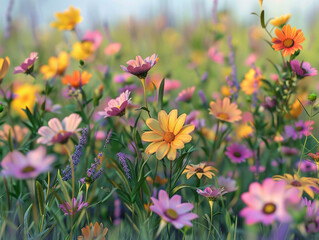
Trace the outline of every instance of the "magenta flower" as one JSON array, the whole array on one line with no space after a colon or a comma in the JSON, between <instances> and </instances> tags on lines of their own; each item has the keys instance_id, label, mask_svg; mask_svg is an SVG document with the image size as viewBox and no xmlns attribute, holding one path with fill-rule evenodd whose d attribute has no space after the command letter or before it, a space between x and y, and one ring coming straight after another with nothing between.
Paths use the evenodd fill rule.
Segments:
<instances>
[{"instance_id":1,"label":"magenta flower","mask_svg":"<svg viewBox=\"0 0 319 240\"><path fill-rule=\"evenodd\" d=\"M101 44L103 40L103 35L98 31L86 31L86 32L82 40L85 41L89 41L93 43L93 50L96 50Z\"/></svg>"},{"instance_id":2,"label":"magenta flower","mask_svg":"<svg viewBox=\"0 0 319 240\"><path fill-rule=\"evenodd\" d=\"M194 205L191 203L181 203L181 195L175 195L170 199L166 191L160 189L158 199L151 197L154 205L150 206L150 209L157 214L166 222L172 223L174 227L178 229L182 228L184 225L188 226L192 226L191 220L198 218L197 214L188 212L194 208Z\"/></svg>"},{"instance_id":3,"label":"magenta flower","mask_svg":"<svg viewBox=\"0 0 319 240\"><path fill-rule=\"evenodd\" d=\"M108 101L107 106L104 110L98 113L103 116L106 118L116 116L123 116L125 113L126 107L131 103L130 92L131 91L127 90L126 91L120 94L120 96L115 99L112 99Z\"/></svg>"},{"instance_id":4,"label":"magenta flower","mask_svg":"<svg viewBox=\"0 0 319 240\"><path fill-rule=\"evenodd\" d=\"M136 60L131 60L127 61L127 67L121 65L122 70L126 72L130 73L136 76L141 79L145 79L149 70L156 64L159 58L158 57L156 54L154 54L150 57L148 57L143 60L141 56L136 56Z\"/></svg>"},{"instance_id":5,"label":"magenta flower","mask_svg":"<svg viewBox=\"0 0 319 240\"><path fill-rule=\"evenodd\" d=\"M33 71L34 62L38 59L38 53L36 52L31 52L29 57L25 59L23 63L19 66L17 66L13 69L15 69L13 73L14 74L20 73L31 74Z\"/></svg>"},{"instance_id":6,"label":"magenta flower","mask_svg":"<svg viewBox=\"0 0 319 240\"><path fill-rule=\"evenodd\" d=\"M245 145L241 145L237 143L233 143L226 148L226 150L225 154L230 158L231 162L235 163L239 163L244 162L249 158L252 157L252 153L250 149L248 149Z\"/></svg>"},{"instance_id":7,"label":"magenta flower","mask_svg":"<svg viewBox=\"0 0 319 240\"><path fill-rule=\"evenodd\" d=\"M181 84L179 80L177 80L165 79L164 91L164 95L165 94L173 90L180 88Z\"/></svg>"},{"instance_id":8,"label":"magenta flower","mask_svg":"<svg viewBox=\"0 0 319 240\"><path fill-rule=\"evenodd\" d=\"M246 192L241 195L242 200L247 206L240 211L240 216L245 218L247 224L253 224L259 222L261 222L266 225L269 225L276 220L283 222L288 222L292 220L290 215L287 210L290 207L296 207L300 202L299 189L295 188L291 188L287 189L286 186L287 185L285 181L276 181L270 178L266 178L261 185L257 182L251 183L249 187L249 192Z\"/></svg>"},{"instance_id":9,"label":"magenta flower","mask_svg":"<svg viewBox=\"0 0 319 240\"><path fill-rule=\"evenodd\" d=\"M218 52L218 51L217 47L213 46L211 46L208 51L208 53L207 53L209 57L212 61L217 63L219 64L223 64L224 62L224 57L222 53Z\"/></svg>"},{"instance_id":10,"label":"magenta flower","mask_svg":"<svg viewBox=\"0 0 319 240\"><path fill-rule=\"evenodd\" d=\"M195 88L195 86L193 86L193 87L182 90L178 95L178 98L177 96L176 101L189 102L191 99L193 95Z\"/></svg>"},{"instance_id":11,"label":"magenta flower","mask_svg":"<svg viewBox=\"0 0 319 240\"><path fill-rule=\"evenodd\" d=\"M309 62L303 62L301 63L297 60L295 59L290 62L290 63L292 70L296 73L298 77L315 76L317 75L317 70L315 68L311 68L311 66Z\"/></svg>"},{"instance_id":12,"label":"magenta flower","mask_svg":"<svg viewBox=\"0 0 319 240\"><path fill-rule=\"evenodd\" d=\"M221 176L217 178L218 184L220 188L224 188L224 191L230 193L228 192L232 192L237 191L238 187L236 186L236 182L235 180L231 178L227 178L223 176Z\"/></svg>"},{"instance_id":13,"label":"magenta flower","mask_svg":"<svg viewBox=\"0 0 319 240\"><path fill-rule=\"evenodd\" d=\"M60 123L60 120L56 118L51 119L48 123L48 127L46 126L39 127L38 134L42 136L37 140L37 143L45 144L47 145L51 145L55 143L61 143L63 144L67 142L69 138L70 137L74 134L76 134L82 129L78 128L78 127L82 120L82 118L77 114L74 114L74 113L66 117Z\"/></svg>"},{"instance_id":14,"label":"magenta flower","mask_svg":"<svg viewBox=\"0 0 319 240\"><path fill-rule=\"evenodd\" d=\"M82 200L83 199L83 195L82 194L78 202L76 198L74 198L71 200L71 204L65 201L64 203L59 205L59 206L64 213L64 215L74 215L80 211L83 207L87 207L88 205L87 201L85 204Z\"/></svg>"},{"instance_id":15,"label":"magenta flower","mask_svg":"<svg viewBox=\"0 0 319 240\"><path fill-rule=\"evenodd\" d=\"M300 169L302 172L317 172L317 165L313 162L310 160L302 160L301 164ZM297 169L299 166L299 161L297 161L295 165Z\"/></svg>"},{"instance_id":16,"label":"magenta flower","mask_svg":"<svg viewBox=\"0 0 319 240\"><path fill-rule=\"evenodd\" d=\"M282 146L281 150L283 154L287 155L288 156L294 156L298 154L299 154L299 150L296 148L284 146Z\"/></svg>"},{"instance_id":17,"label":"magenta flower","mask_svg":"<svg viewBox=\"0 0 319 240\"><path fill-rule=\"evenodd\" d=\"M30 151L25 155L20 152L16 150L7 154L3 159L1 163L2 168L2 172L1 172L3 176L13 177L19 179L24 179L35 178L42 173L49 171L51 166L55 159L55 156L51 155L46 155L46 148L40 145L37 149Z\"/></svg>"},{"instance_id":18,"label":"magenta flower","mask_svg":"<svg viewBox=\"0 0 319 240\"><path fill-rule=\"evenodd\" d=\"M305 225L305 229L308 234L315 233L319 232L319 202L317 201L313 201L306 199L308 198L303 198L301 204L302 207L306 207L306 214L304 223Z\"/></svg>"},{"instance_id":19,"label":"magenta flower","mask_svg":"<svg viewBox=\"0 0 319 240\"><path fill-rule=\"evenodd\" d=\"M217 188L216 188L213 186L209 187L206 187L203 192L201 189L196 189L197 193L205 197L210 201L215 201L220 197L226 193L227 193L223 187Z\"/></svg>"},{"instance_id":20,"label":"magenta flower","mask_svg":"<svg viewBox=\"0 0 319 240\"><path fill-rule=\"evenodd\" d=\"M300 120L293 126L294 125L285 126L285 135L286 139L291 138L294 140L299 139L297 138L301 139L304 136L310 135L310 134L313 129L312 125L314 124L314 121L308 121L302 122L304 121Z\"/></svg>"}]
</instances>

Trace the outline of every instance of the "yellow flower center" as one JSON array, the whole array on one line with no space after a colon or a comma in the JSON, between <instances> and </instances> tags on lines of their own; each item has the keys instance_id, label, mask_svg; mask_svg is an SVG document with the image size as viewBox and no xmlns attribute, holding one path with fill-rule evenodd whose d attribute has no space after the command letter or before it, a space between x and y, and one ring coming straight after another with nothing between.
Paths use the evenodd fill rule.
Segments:
<instances>
[{"instance_id":1,"label":"yellow flower center","mask_svg":"<svg viewBox=\"0 0 319 240\"><path fill-rule=\"evenodd\" d=\"M23 168L22 171L24 173L29 173L34 171L35 169L35 168L31 166L27 166Z\"/></svg>"},{"instance_id":2,"label":"yellow flower center","mask_svg":"<svg viewBox=\"0 0 319 240\"><path fill-rule=\"evenodd\" d=\"M170 218L174 220L178 218L178 215L176 211L170 208L166 210L165 215Z\"/></svg>"},{"instance_id":3,"label":"yellow flower center","mask_svg":"<svg viewBox=\"0 0 319 240\"><path fill-rule=\"evenodd\" d=\"M175 137L175 135L171 132L167 132L166 134L165 132L164 138L165 142L169 143L173 141L174 141Z\"/></svg>"},{"instance_id":4,"label":"yellow flower center","mask_svg":"<svg viewBox=\"0 0 319 240\"><path fill-rule=\"evenodd\" d=\"M272 203L266 203L263 208L263 210L262 208L263 213L267 214L271 214L275 212L276 208L276 205Z\"/></svg>"},{"instance_id":5,"label":"yellow flower center","mask_svg":"<svg viewBox=\"0 0 319 240\"><path fill-rule=\"evenodd\" d=\"M294 40L289 38L287 40L286 38L283 42L284 47L289 48L293 46L294 44Z\"/></svg>"},{"instance_id":6,"label":"yellow flower center","mask_svg":"<svg viewBox=\"0 0 319 240\"><path fill-rule=\"evenodd\" d=\"M225 121L229 119L229 115L226 113L220 113L216 116L220 119L222 120L226 120Z\"/></svg>"}]
</instances>

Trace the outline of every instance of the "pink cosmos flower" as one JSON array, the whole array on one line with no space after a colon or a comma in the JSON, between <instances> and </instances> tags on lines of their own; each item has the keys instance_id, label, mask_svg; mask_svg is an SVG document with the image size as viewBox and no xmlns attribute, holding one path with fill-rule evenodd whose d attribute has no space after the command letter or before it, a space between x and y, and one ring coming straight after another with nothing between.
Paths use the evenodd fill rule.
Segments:
<instances>
[{"instance_id":1,"label":"pink cosmos flower","mask_svg":"<svg viewBox=\"0 0 319 240\"><path fill-rule=\"evenodd\" d=\"M38 58L38 53L36 52L31 52L29 57L25 59L23 63L19 66L17 66L13 69L15 69L13 73L14 74L20 73L24 73L29 74L33 72L33 69L34 63Z\"/></svg>"},{"instance_id":2,"label":"pink cosmos flower","mask_svg":"<svg viewBox=\"0 0 319 240\"><path fill-rule=\"evenodd\" d=\"M181 195L174 195L170 199L166 191L160 189L158 199L151 197L153 204L150 209L157 214L166 222L172 223L174 227L178 229L182 228L184 225L188 226L192 226L191 220L198 218L197 214L193 213L189 213L195 206L191 203L181 203Z\"/></svg>"},{"instance_id":3,"label":"pink cosmos flower","mask_svg":"<svg viewBox=\"0 0 319 240\"><path fill-rule=\"evenodd\" d=\"M197 193L205 197L210 201L215 201L220 197L226 193L225 189L223 187L217 188L216 188L213 186L209 187L206 187L203 192L201 189L196 189Z\"/></svg>"},{"instance_id":4,"label":"pink cosmos flower","mask_svg":"<svg viewBox=\"0 0 319 240\"><path fill-rule=\"evenodd\" d=\"M235 180L231 178L227 178L223 176L219 176L217 179L219 187L222 188L224 188L225 192L232 192L237 191L238 187L236 186L236 182Z\"/></svg>"},{"instance_id":5,"label":"pink cosmos flower","mask_svg":"<svg viewBox=\"0 0 319 240\"><path fill-rule=\"evenodd\" d=\"M313 129L312 125L314 124L314 121L307 121L303 122L301 119L300 121L296 122L294 127L293 125L285 126L285 137L286 139L291 138L294 140L303 138L303 136L305 136L310 135L310 134Z\"/></svg>"},{"instance_id":6,"label":"pink cosmos flower","mask_svg":"<svg viewBox=\"0 0 319 240\"><path fill-rule=\"evenodd\" d=\"M306 199L308 198L303 198L301 204L302 207L306 207L306 213L305 220L304 222L306 231L308 234L315 233L319 232L319 201L313 201Z\"/></svg>"},{"instance_id":7,"label":"pink cosmos flower","mask_svg":"<svg viewBox=\"0 0 319 240\"><path fill-rule=\"evenodd\" d=\"M225 154L230 158L231 162L235 163L239 163L244 162L249 158L252 157L252 151L245 146L246 145L241 145L237 143L233 143L226 148L226 150Z\"/></svg>"},{"instance_id":8,"label":"pink cosmos flower","mask_svg":"<svg viewBox=\"0 0 319 240\"><path fill-rule=\"evenodd\" d=\"M276 220L283 222L288 222L292 220L290 215L287 210L290 207L299 205L301 200L299 195L300 191L296 188L291 188L287 189L286 186L287 185L285 181L276 181L270 178L266 178L261 185L257 182L251 183L249 187L249 192L246 192L241 195L242 200L248 206L240 211L240 216L245 218L247 224L253 224L259 222L261 222L266 225L269 225Z\"/></svg>"},{"instance_id":9,"label":"pink cosmos flower","mask_svg":"<svg viewBox=\"0 0 319 240\"><path fill-rule=\"evenodd\" d=\"M121 65L122 70L126 72L130 73L136 76L141 79L145 79L149 70L156 64L159 58L158 57L156 54L151 55L153 56L148 57L143 60L141 56L136 56L136 60L131 60L127 61L127 67Z\"/></svg>"},{"instance_id":10,"label":"pink cosmos flower","mask_svg":"<svg viewBox=\"0 0 319 240\"><path fill-rule=\"evenodd\" d=\"M223 64L224 62L224 57L222 53L218 52L218 51L217 47L213 46L211 46L208 51L208 53L207 53L209 57L212 61L217 63L219 64Z\"/></svg>"},{"instance_id":11,"label":"pink cosmos flower","mask_svg":"<svg viewBox=\"0 0 319 240\"><path fill-rule=\"evenodd\" d=\"M93 50L96 50L101 44L103 40L103 35L98 31L86 31L86 32L82 40L85 41L91 41L93 44Z\"/></svg>"},{"instance_id":12,"label":"pink cosmos flower","mask_svg":"<svg viewBox=\"0 0 319 240\"><path fill-rule=\"evenodd\" d=\"M105 48L104 53L108 56L114 55L115 54L119 52L122 46L122 44L120 43L114 42L116 43L111 43Z\"/></svg>"},{"instance_id":13,"label":"pink cosmos flower","mask_svg":"<svg viewBox=\"0 0 319 240\"><path fill-rule=\"evenodd\" d=\"M173 90L180 88L181 84L179 80L165 79L164 91L164 95L165 94Z\"/></svg>"},{"instance_id":14,"label":"pink cosmos flower","mask_svg":"<svg viewBox=\"0 0 319 240\"><path fill-rule=\"evenodd\" d=\"M64 213L64 215L74 215L80 211L83 207L87 207L88 205L87 201L85 204L82 200L83 199L83 195L81 195L80 199L77 201L76 197L71 200L71 204L65 201L64 203L59 205L59 206Z\"/></svg>"},{"instance_id":15,"label":"pink cosmos flower","mask_svg":"<svg viewBox=\"0 0 319 240\"><path fill-rule=\"evenodd\" d=\"M195 88L195 86L190 87L192 88L187 88L185 91L185 89L183 90L179 93L177 99L176 97L176 101L189 102L191 99L193 95Z\"/></svg>"},{"instance_id":16,"label":"pink cosmos flower","mask_svg":"<svg viewBox=\"0 0 319 240\"><path fill-rule=\"evenodd\" d=\"M120 96L115 99L112 99L108 101L107 106L104 110L98 113L105 118L116 116L123 116L125 113L126 107L131 103L130 92L131 91L127 90L126 91L120 94Z\"/></svg>"},{"instance_id":17,"label":"pink cosmos flower","mask_svg":"<svg viewBox=\"0 0 319 240\"><path fill-rule=\"evenodd\" d=\"M2 168L2 172L1 172L3 176L13 177L19 179L24 179L35 178L42 173L49 171L51 164L55 161L55 156L51 155L46 155L46 148L40 145L37 149L30 151L25 155L20 152L16 150L7 154L3 159L1 163Z\"/></svg>"},{"instance_id":18,"label":"pink cosmos flower","mask_svg":"<svg viewBox=\"0 0 319 240\"><path fill-rule=\"evenodd\" d=\"M303 62L301 63L297 60L295 59L290 62L290 63L292 70L296 73L298 77L315 76L317 75L317 70L315 68L311 68L311 66L309 62Z\"/></svg>"},{"instance_id":19,"label":"pink cosmos flower","mask_svg":"<svg viewBox=\"0 0 319 240\"><path fill-rule=\"evenodd\" d=\"M47 145L51 145L55 143L62 143L62 144L66 143L69 138L70 137L74 134L76 134L82 129L78 128L78 127L82 120L82 118L77 114L74 114L74 113L66 117L60 123L60 120L56 118L51 119L48 123L48 127L46 126L39 127L38 134L42 136L37 140L37 143L45 144Z\"/></svg>"}]
</instances>

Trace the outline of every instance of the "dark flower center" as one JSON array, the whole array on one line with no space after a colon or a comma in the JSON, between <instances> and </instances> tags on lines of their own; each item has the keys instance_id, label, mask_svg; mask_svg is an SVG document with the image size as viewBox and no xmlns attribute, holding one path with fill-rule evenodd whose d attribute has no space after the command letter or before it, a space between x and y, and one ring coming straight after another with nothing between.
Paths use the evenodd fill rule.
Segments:
<instances>
[{"instance_id":1,"label":"dark flower center","mask_svg":"<svg viewBox=\"0 0 319 240\"><path fill-rule=\"evenodd\" d=\"M294 40L289 38L288 38L284 40L283 43L284 47L289 48L293 46L294 44Z\"/></svg>"},{"instance_id":2,"label":"dark flower center","mask_svg":"<svg viewBox=\"0 0 319 240\"><path fill-rule=\"evenodd\" d=\"M267 214L271 214L275 212L276 210L276 205L272 203L266 203L263 207L262 212L263 210L263 213Z\"/></svg>"},{"instance_id":3,"label":"dark flower center","mask_svg":"<svg viewBox=\"0 0 319 240\"><path fill-rule=\"evenodd\" d=\"M296 127L297 132L298 131L302 131L304 129L301 125L300 127Z\"/></svg>"},{"instance_id":4,"label":"dark flower center","mask_svg":"<svg viewBox=\"0 0 319 240\"><path fill-rule=\"evenodd\" d=\"M297 187L303 186L302 185L300 182L300 181L295 180L291 182L291 185Z\"/></svg>"},{"instance_id":5,"label":"dark flower center","mask_svg":"<svg viewBox=\"0 0 319 240\"><path fill-rule=\"evenodd\" d=\"M236 157L241 157L241 153L239 152L235 152L234 155Z\"/></svg>"},{"instance_id":6,"label":"dark flower center","mask_svg":"<svg viewBox=\"0 0 319 240\"><path fill-rule=\"evenodd\" d=\"M22 169L22 173L29 173L34 171L35 169L35 168L31 166L27 166Z\"/></svg>"},{"instance_id":7,"label":"dark flower center","mask_svg":"<svg viewBox=\"0 0 319 240\"><path fill-rule=\"evenodd\" d=\"M195 171L197 173L203 173L204 172L202 168L196 168Z\"/></svg>"},{"instance_id":8,"label":"dark flower center","mask_svg":"<svg viewBox=\"0 0 319 240\"><path fill-rule=\"evenodd\" d=\"M63 130L63 131L58 132L52 139L52 142L55 143L59 143L64 144L66 143L68 139L72 134L73 133L69 132Z\"/></svg>"},{"instance_id":9,"label":"dark flower center","mask_svg":"<svg viewBox=\"0 0 319 240\"><path fill-rule=\"evenodd\" d=\"M175 135L171 132L167 132L166 134L165 132L164 138L165 142L169 143L173 141L174 141L175 137Z\"/></svg>"},{"instance_id":10,"label":"dark flower center","mask_svg":"<svg viewBox=\"0 0 319 240\"><path fill-rule=\"evenodd\" d=\"M165 213L166 216L173 220L176 220L178 217L178 213L174 210L170 208L168 208Z\"/></svg>"}]
</instances>

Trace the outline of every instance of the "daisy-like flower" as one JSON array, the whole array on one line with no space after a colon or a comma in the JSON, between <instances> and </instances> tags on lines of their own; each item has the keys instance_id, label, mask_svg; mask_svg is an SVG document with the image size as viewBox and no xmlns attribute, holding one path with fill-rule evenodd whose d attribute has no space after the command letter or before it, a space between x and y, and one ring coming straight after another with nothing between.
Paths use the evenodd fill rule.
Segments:
<instances>
[{"instance_id":1,"label":"daisy-like flower","mask_svg":"<svg viewBox=\"0 0 319 240\"><path fill-rule=\"evenodd\" d=\"M316 163L311 161L312 160L302 160L300 167L300 171L305 172L317 172L317 165ZM298 168L300 163L298 162L300 161L296 162L295 167Z\"/></svg>"},{"instance_id":2,"label":"daisy-like flower","mask_svg":"<svg viewBox=\"0 0 319 240\"><path fill-rule=\"evenodd\" d=\"M286 56L294 54L297 50L302 50L303 48L300 44L305 41L305 39L301 30L296 30L296 27L290 28L292 27L288 24L283 26L282 31L278 28L276 28L275 33L277 37L278 38L272 38L272 43L275 43L271 46L276 50L274 51L279 51L283 50L283 56L286 57Z\"/></svg>"},{"instance_id":3,"label":"daisy-like flower","mask_svg":"<svg viewBox=\"0 0 319 240\"><path fill-rule=\"evenodd\" d=\"M105 237L108 231L108 229L107 227L103 228L103 223L98 224L98 222L95 222L94 226L92 222L91 221L90 225L87 225L83 228L81 230L82 235L77 238L79 240L106 240L106 238Z\"/></svg>"},{"instance_id":4,"label":"daisy-like flower","mask_svg":"<svg viewBox=\"0 0 319 240\"><path fill-rule=\"evenodd\" d=\"M44 76L45 79L49 79L58 76L62 76L64 73L69 64L69 56L67 52L63 51L58 55L60 56L56 57L50 57L48 61L48 65L45 65L41 66L40 71Z\"/></svg>"},{"instance_id":5,"label":"daisy-like flower","mask_svg":"<svg viewBox=\"0 0 319 240\"><path fill-rule=\"evenodd\" d=\"M216 175L215 174L213 171L217 172L219 171L215 168L211 166L207 166L206 163L201 163L197 164L191 164L187 165L185 171L184 169L183 174L187 173L186 178L188 179L194 175L195 173L198 179L201 179L203 175L211 179L213 178L211 177Z\"/></svg>"},{"instance_id":6,"label":"daisy-like flower","mask_svg":"<svg viewBox=\"0 0 319 240\"><path fill-rule=\"evenodd\" d=\"M7 73L10 66L10 59L7 57L3 58L5 59L1 58L0 59L0 85L2 81Z\"/></svg>"},{"instance_id":7,"label":"daisy-like flower","mask_svg":"<svg viewBox=\"0 0 319 240\"><path fill-rule=\"evenodd\" d=\"M108 56L110 56L114 55L118 53L122 47L122 44L117 42L113 43L111 43L104 49L104 53Z\"/></svg>"},{"instance_id":8,"label":"daisy-like flower","mask_svg":"<svg viewBox=\"0 0 319 240\"><path fill-rule=\"evenodd\" d=\"M78 23L82 21L82 17L80 15L80 9L76 9L72 6L70 6L69 9L63 12L57 13L55 13L55 17L57 18L57 21L51 23L51 27L58 28L56 29L63 30L73 30Z\"/></svg>"},{"instance_id":9,"label":"daisy-like flower","mask_svg":"<svg viewBox=\"0 0 319 240\"><path fill-rule=\"evenodd\" d=\"M179 229L186 225L187 226L192 226L191 220L198 218L197 214L189 212L195 207L192 203L181 203L182 199L180 195L174 195L170 199L166 191L160 189L158 199L151 197L153 204L150 209L161 217L163 221L173 224L175 228Z\"/></svg>"},{"instance_id":10,"label":"daisy-like flower","mask_svg":"<svg viewBox=\"0 0 319 240\"><path fill-rule=\"evenodd\" d=\"M278 175L273 176L273 179L276 180L282 180L286 182L287 183L286 187L289 188L296 188L300 190L300 197L304 191L305 192L312 198L314 198L314 192L312 188L314 188L319 189L318 184L318 180L314 178L308 177L301 177L301 179L298 175L294 174L295 175L288 174L284 174L284 176Z\"/></svg>"},{"instance_id":11,"label":"daisy-like flower","mask_svg":"<svg viewBox=\"0 0 319 240\"><path fill-rule=\"evenodd\" d=\"M209 114L214 116L218 119L222 121L229 122L233 123L234 122L241 120L241 113L242 113L238 108L238 107L236 103L230 103L230 99L227 97L226 96L223 100L219 99L218 98L216 102L211 101L210 104Z\"/></svg>"},{"instance_id":12,"label":"daisy-like flower","mask_svg":"<svg viewBox=\"0 0 319 240\"><path fill-rule=\"evenodd\" d=\"M25 155L20 152L16 150L10 152L5 156L1 162L1 167L3 168L1 173L3 176L12 177L19 179L26 179L35 178L42 173L49 171L51 167L51 165L55 160L55 156L46 154L46 148L43 146L39 146L37 149L30 151Z\"/></svg>"},{"instance_id":13,"label":"daisy-like flower","mask_svg":"<svg viewBox=\"0 0 319 240\"><path fill-rule=\"evenodd\" d=\"M72 75L65 75L62 79L62 84L69 85L76 89L81 87L87 84L91 78L92 76L93 75L89 73L85 71L84 70L81 74L80 71L76 70L77 71L74 71Z\"/></svg>"},{"instance_id":14,"label":"daisy-like flower","mask_svg":"<svg viewBox=\"0 0 319 240\"><path fill-rule=\"evenodd\" d=\"M283 154L287 155L288 156L294 156L298 154L299 154L299 150L296 148L284 146L282 146L281 150Z\"/></svg>"},{"instance_id":15,"label":"daisy-like flower","mask_svg":"<svg viewBox=\"0 0 319 240\"><path fill-rule=\"evenodd\" d=\"M209 187L206 187L203 192L201 189L197 189L197 193L205 197L210 201L214 202L215 201L220 197L226 193L224 188L223 187L219 188L216 188L213 186Z\"/></svg>"},{"instance_id":16,"label":"daisy-like flower","mask_svg":"<svg viewBox=\"0 0 319 240\"><path fill-rule=\"evenodd\" d=\"M183 90L179 93L177 99L176 97L176 101L189 102L191 99L193 95L195 88L195 86L194 86L190 88L189 88L185 90L185 89Z\"/></svg>"},{"instance_id":17,"label":"daisy-like flower","mask_svg":"<svg viewBox=\"0 0 319 240\"><path fill-rule=\"evenodd\" d=\"M285 135L286 139L291 138L294 140L303 138L303 136L309 136L311 132L313 129L312 125L314 124L314 121L307 121L303 122L301 119L300 121L296 122L294 126L293 125L285 126Z\"/></svg>"},{"instance_id":18,"label":"daisy-like flower","mask_svg":"<svg viewBox=\"0 0 319 240\"><path fill-rule=\"evenodd\" d=\"M130 73L136 76L141 79L145 79L149 70L156 64L159 58L158 57L156 54L151 55L153 56L148 57L143 60L141 56L136 56L136 60L131 60L127 61L127 67L121 65L122 70L126 72Z\"/></svg>"},{"instance_id":19,"label":"daisy-like flower","mask_svg":"<svg viewBox=\"0 0 319 240\"><path fill-rule=\"evenodd\" d=\"M251 68L245 75L245 77L241 84L240 83L241 90L245 92L245 94L250 95L251 95L258 91L259 87L262 85L262 81L261 81L263 77L259 68Z\"/></svg>"},{"instance_id":20,"label":"daisy-like flower","mask_svg":"<svg viewBox=\"0 0 319 240\"><path fill-rule=\"evenodd\" d=\"M70 54L74 59L79 60L86 60L91 57L94 52L94 41L84 40L80 42L75 42L72 47L72 50Z\"/></svg>"},{"instance_id":21,"label":"daisy-like flower","mask_svg":"<svg viewBox=\"0 0 319 240\"><path fill-rule=\"evenodd\" d=\"M10 133L12 138L14 142L15 143L20 143L25 138L29 131L28 128L24 127L22 129L19 125L15 125L13 128L8 124L4 124L3 126L3 130L0 130L0 139L7 141L9 140L9 135ZM0 141L0 145L2 144Z\"/></svg>"},{"instance_id":22,"label":"daisy-like flower","mask_svg":"<svg viewBox=\"0 0 319 240\"><path fill-rule=\"evenodd\" d=\"M64 203L59 205L59 206L64 213L64 215L76 215L76 213L80 212L82 209L83 208L88 206L88 203L83 201L82 202L83 196L82 194L79 200L78 200L75 198L74 197L71 201L71 203L65 201Z\"/></svg>"},{"instance_id":23,"label":"daisy-like flower","mask_svg":"<svg viewBox=\"0 0 319 240\"><path fill-rule=\"evenodd\" d=\"M306 207L306 214L304 223L305 229L308 234L315 233L319 232L319 201L313 201L306 199L308 198L303 198L302 201L301 205L302 207Z\"/></svg>"},{"instance_id":24,"label":"daisy-like flower","mask_svg":"<svg viewBox=\"0 0 319 240\"><path fill-rule=\"evenodd\" d=\"M237 143L233 143L226 148L226 150L225 154L230 158L231 162L235 163L239 163L244 162L249 158L252 157L252 151L245 146Z\"/></svg>"},{"instance_id":25,"label":"daisy-like flower","mask_svg":"<svg viewBox=\"0 0 319 240\"><path fill-rule=\"evenodd\" d=\"M61 143L63 144L67 142L70 137L80 131L82 129L78 128L78 127L82 120L82 118L77 114L74 114L74 113L66 117L60 123L60 120L56 118L49 120L48 125L50 127L44 126L40 127L38 131L38 133L41 137L37 140L37 143L45 144L47 145L51 145L55 143Z\"/></svg>"},{"instance_id":26,"label":"daisy-like flower","mask_svg":"<svg viewBox=\"0 0 319 240\"><path fill-rule=\"evenodd\" d=\"M316 76L317 74L317 70L315 68L311 68L311 66L309 62L303 62L301 63L297 60L295 59L290 62L290 63L292 70L298 75L296 76L303 78L301 77L312 76Z\"/></svg>"},{"instance_id":27,"label":"daisy-like flower","mask_svg":"<svg viewBox=\"0 0 319 240\"><path fill-rule=\"evenodd\" d=\"M175 109L168 114L163 110L158 113L158 120L150 118L146 120L146 124L152 131L145 132L142 136L142 140L151 143L145 150L145 154L152 154L156 152L156 158L159 160L163 159L167 155L168 160L175 160L177 153L177 149L184 149L184 144L190 142L192 138L189 134L195 129L195 125L188 125L184 126L187 114L182 114L177 119L178 111L179 110Z\"/></svg>"},{"instance_id":28,"label":"daisy-like flower","mask_svg":"<svg viewBox=\"0 0 319 240\"><path fill-rule=\"evenodd\" d=\"M312 160L316 163L317 166L319 166L319 152L316 152L316 154L310 153L308 153L308 155L311 159Z\"/></svg>"},{"instance_id":29,"label":"daisy-like flower","mask_svg":"<svg viewBox=\"0 0 319 240\"><path fill-rule=\"evenodd\" d=\"M266 167L261 165L259 166L258 167L258 172L257 170L257 166L255 165L251 165L249 168L250 171L254 173L258 173L256 172L260 173L265 172L266 168Z\"/></svg>"},{"instance_id":30,"label":"daisy-like flower","mask_svg":"<svg viewBox=\"0 0 319 240\"><path fill-rule=\"evenodd\" d=\"M127 90L126 91L120 94L120 96L115 99L112 99L108 101L107 106L104 110L98 113L105 118L116 116L123 116L128 105L131 103L130 92L131 91Z\"/></svg>"},{"instance_id":31,"label":"daisy-like flower","mask_svg":"<svg viewBox=\"0 0 319 240\"><path fill-rule=\"evenodd\" d=\"M101 44L103 40L103 35L98 31L86 31L85 35L84 35L82 40L85 41L89 41L93 43L93 49L94 51L98 49Z\"/></svg>"},{"instance_id":32,"label":"daisy-like flower","mask_svg":"<svg viewBox=\"0 0 319 240\"><path fill-rule=\"evenodd\" d=\"M245 124L241 124L236 127L236 137L239 139L247 138L253 135L254 130L252 126L248 123L243 123Z\"/></svg>"},{"instance_id":33,"label":"daisy-like flower","mask_svg":"<svg viewBox=\"0 0 319 240\"><path fill-rule=\"evenodd\" d=\"M211 46L208 51L208 53L207 53L210 59L214 62L215 62L219 64L223 64L224 62L224 57L222 53L218 51L217 47L213 46Z\"/></svg>"},{"instance_id":34,"label":"daisy-like flower","mask_svg":"<svg viewBox=\"0 0 319 240\"><path fill-rule=\"evenodd\" d=\"M287 23L291 16L291 14L285 14L287 15L282 15L279 17L277 17L271 20L270 22L272 25L280 28Z\"/></svg>"},{"instance_id":35,"label":"daisy-like flower","mask_svg":"<svg viewBox=\"0 0 319 240\"><path fill-rule=\"evenodd\" d=\"M240 211L240 216L245 218L247 224L252 224L256 223L261 222L266 225L269 225L276 220L280 222L288 222L292 220L292 218L286 209L291 206L297 206L300 202L300 191L295 188L287 189L286 186L287 185L285 181L279 181L277 182L270 178L266 178L261 185L257 182L251 183L249 187L249 192L246 192L241 195L242 200L247 206Z\"/></svg>"},{"instance_id":36,"label":"daisy-like flower","mask_svg":"<svg viewBox=\"0 0 319 240\"><path fill-rule=\"evenodd\" d=\"M38 53L36 52L31 52L29 57L24 60L24 62L19 66L17 66L13 69L15 69L13 73L14 74L20 73L31 74L33 71L34 64L35 62L38 58Z\"/></svg>"},{"instance_id":37,"label":"daisy-like flower","mask_svg":"<svg viewBox=\"0 0 319 240\"><path fill-rule=\"evenodd\" d=\"M227 178L223 176L219 176L217 179L219 187L222 188L224 188L224 191L228 193L232 192L237 191L238 187L237 188L236 182L235 180L231 178Z\"/></svg>"}]
</instances>

